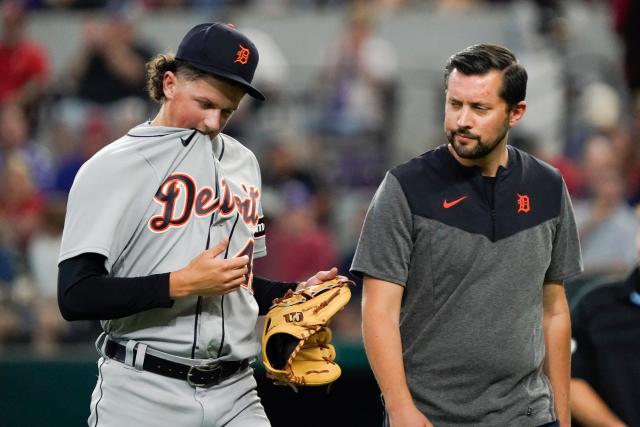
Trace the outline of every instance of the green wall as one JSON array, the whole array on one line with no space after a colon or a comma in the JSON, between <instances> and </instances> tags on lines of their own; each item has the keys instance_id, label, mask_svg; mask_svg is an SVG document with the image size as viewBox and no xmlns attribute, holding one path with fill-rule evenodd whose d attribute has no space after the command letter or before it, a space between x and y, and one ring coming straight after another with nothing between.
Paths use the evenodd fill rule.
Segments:
<instances>
[{"instance_id":1,"label":"green wall","mask_svg":"<svg viewBox=\"0 0 640 427\"><path fill-rule=\"evenodd\" d=\"M48 360L13 357L0 360L0 426L7 427L68 427L85 426L89 411L90 396L97 377L96 359L65 360L61 357ZM328 393L326 388L306 387L296 394L288 387L276 386L266 379L262 368L258 366L256 370L258 389L273 427L303 426L307 427L366 426L381 426L381 408L378 390L361 345L336 343L339 365L344 369L341 378L332 385Z\"/></svg>"}]
</instances>

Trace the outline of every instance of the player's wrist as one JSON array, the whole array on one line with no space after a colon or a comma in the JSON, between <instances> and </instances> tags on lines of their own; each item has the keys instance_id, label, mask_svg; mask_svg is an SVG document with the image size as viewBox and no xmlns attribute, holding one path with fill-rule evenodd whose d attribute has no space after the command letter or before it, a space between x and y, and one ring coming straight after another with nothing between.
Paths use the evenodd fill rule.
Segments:
<instances>
[{"instance_id":1,"label":"player's wrist","mask_svg":"<svg viewBox=\"0 0 640 427\"><path fill-rule=\"evenodd\" d=\"M169 295L171 299L173 299L188 296L188 292L185 290L185 286L184 273L181 269L170 273L169 278Z\"/></svg>"}]
</instances>

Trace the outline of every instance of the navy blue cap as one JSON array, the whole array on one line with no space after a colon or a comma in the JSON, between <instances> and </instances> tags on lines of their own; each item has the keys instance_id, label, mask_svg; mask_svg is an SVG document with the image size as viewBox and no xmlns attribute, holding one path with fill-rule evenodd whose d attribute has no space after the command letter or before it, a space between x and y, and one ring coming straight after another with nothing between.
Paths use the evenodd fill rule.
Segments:
<instances>
[{"instance_id":1,"label":"navy blue cap","mask_svg":"<svg viewBox=\"0 0 640 427\"><path fill-rule=\"evenodd\" d=\"M243 87L250 96L265 101L264 95L254 87L251 84L259 59L259 55L256 46L244 35L228 24L218 23L203 23L195 26L184 36L177 50L176 58L186 62L195 68L221 78L226 79Z\"/></svg>"}]
</instances>

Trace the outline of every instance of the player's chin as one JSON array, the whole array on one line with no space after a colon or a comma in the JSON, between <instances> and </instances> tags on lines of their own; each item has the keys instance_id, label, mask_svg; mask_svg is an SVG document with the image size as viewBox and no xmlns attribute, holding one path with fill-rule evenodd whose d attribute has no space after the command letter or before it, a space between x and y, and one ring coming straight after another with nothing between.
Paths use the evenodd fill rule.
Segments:
<instances>
[{"instance_id":1,"label":"player's chin","mask_svg":"<svg viewBox=\"0 0 640 427\"><path fill-rule=\"evenodd\" d=\"M197 131L207 136L211 139L215 138L220 132L221 131L213 131L210 129L195 128Z\"/></svg>"}]
</instances>

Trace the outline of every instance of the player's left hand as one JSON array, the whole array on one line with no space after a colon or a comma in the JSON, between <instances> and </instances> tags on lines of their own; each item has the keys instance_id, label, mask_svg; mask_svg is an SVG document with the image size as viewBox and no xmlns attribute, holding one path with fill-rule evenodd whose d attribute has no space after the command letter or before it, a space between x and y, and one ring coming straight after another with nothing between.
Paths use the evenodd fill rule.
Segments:
<instances>
[{"instance_id":1,"label":"player's left hand","mask_svg":"<svg viewBox=\"0 0 640 427\"><path fill-rule=\"evenodd\" d=\"M299 283L297 287L296 286L296 291L304 289L321 283L334 278L338 275L338 270L336 267L332 267L329 271L320 271L305 281ZM339 276L342 277L347 280L345 276Z\"/></svg>"}]
</instances>

